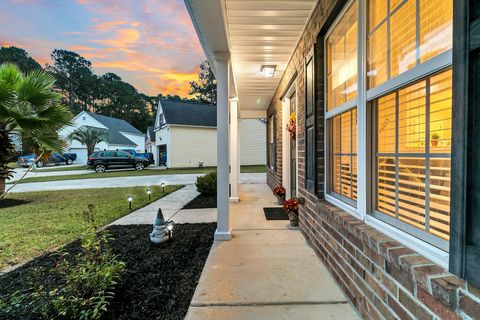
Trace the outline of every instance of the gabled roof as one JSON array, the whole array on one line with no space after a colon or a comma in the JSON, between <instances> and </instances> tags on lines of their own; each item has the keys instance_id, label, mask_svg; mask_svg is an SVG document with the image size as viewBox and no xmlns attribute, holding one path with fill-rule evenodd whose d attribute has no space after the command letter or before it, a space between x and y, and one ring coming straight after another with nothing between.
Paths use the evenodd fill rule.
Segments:
<instances>
[{"instance_id":1,"label":"gabled roof","mask_svg":"<svg viewBox=\"0 0 480 320\"><path fill-rule=\"evenodd\" d=\"M216 127L217 113L216 105L212 105L192 102L184 102L160 99L159 104L160 104L159 109L163 110L166 124L175 125L198 126L207 127Z\"/></svg>"},{"instance_id":2,"label":"gabled roof","mask_svg":"<svg viewBox=\"0 0 480 320\"><path fill-rule=\"evenodd\" d=\"M147 134L150 141L151 142L155 142L155 138L154 127L152 126L148 126L147 129Z\"/></svg>"},{"instance_id":3,"label":"gabled roof","mask_svg":"<svg viewBox=\"0 0 480 320\"><path fill-rule=\"evenodd\" d=\"M110 117L102 115L96 114L90 112L84 111L87 114L99 122L103 125L108 128L109 136L109 144L115 144L122 145L135 146L136 144L122 134L121 132L129 133L134 134L143 135L140 131L124 120Z\"/></svg>"}]
</instances>

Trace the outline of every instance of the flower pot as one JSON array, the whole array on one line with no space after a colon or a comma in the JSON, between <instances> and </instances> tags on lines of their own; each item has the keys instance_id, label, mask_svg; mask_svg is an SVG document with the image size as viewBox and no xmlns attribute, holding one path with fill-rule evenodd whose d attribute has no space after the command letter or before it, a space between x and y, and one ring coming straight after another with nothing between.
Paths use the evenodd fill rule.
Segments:
<instances>
[{"instance_id":1,"label":"flower pot","mask_svg":"<svg viewBox=\"0 0 480 320\"><path fill-rule=\"evenodd\" d=\"M431 145L435 147L438 146L438 140L431 140Z\"/></svg>"},{"instance_id":2,"label":"flower pot","mask_svg":"<svg viewBox=\"0 0 480 320\"><path fill-rule=\"evenodd\" d=\"M278 205L282 205L285 200L285 195L276 195L277 199L277 201Z\"/></svg>"},{"instance_id":3,"label":"flower pot","mask_svg":"<svg viewBox=\"0 0 480 320\"><path fill-rule=\"evenodd\" d=\"M298 227L299 223L299 219L298 212L288 211L287 212L287 213L289 217L290 222L290 226L294 227Z\"/></svg>"}]
</instances>

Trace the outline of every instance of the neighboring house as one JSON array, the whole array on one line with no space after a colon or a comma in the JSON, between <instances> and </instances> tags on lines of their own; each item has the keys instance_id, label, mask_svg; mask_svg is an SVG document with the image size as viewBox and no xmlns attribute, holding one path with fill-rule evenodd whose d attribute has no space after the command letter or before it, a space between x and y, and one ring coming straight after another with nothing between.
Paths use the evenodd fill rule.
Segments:
<instances>
[{"instance_id":1,"label":"neighboring house","mask_svg":"<svg viewBox=\"0 0 480 320\"><path fill-rule=\"evenodd\" d=\"M171 167L183 167L216 166L217 160L216 106L212 105L190 102L183 102L160 99L154 129L156 146L154 154L156 164ZM242 165L259 165L266 164L266 125L261 119L243 119L239 121L242 134L240 142L240 156Z\"/></svg>"},{"instance_id":2,"label":"neighboring house","mask_svg":"<svg viewBox=\"0 0 480 320\"><path fill-rule=\"evenodd\" d=\"M271 189L283 184L288 196L302 199L299 209L299 230L354 305L365 319L480 319L480 117L478 113L480 97L480 0L440 0L394 1L360 0L284 1L184 0L203 48L217 79L217 102L219 138L237 129L229 120L236 115L238 105L240 115L255 114L268 119L269 161L267 171L267 184ZM231 211L228 198L238 199L238 175L232 174L229 154L237 150L229 140L218 138L217 191L217 223L216 240L232 240L230 213L239 214L236 208ZM287 132L289 118L294 111L296 116L296 132ZM299 260L299 277L306 271Z\"/></svg>"},{"instance_id":3,"label":"neighboring house","mask_svg":"<svg viewBox=\"0 0 480 320\"><path fill-rule=\"evenodd\" d=\"M135 149L135 151L141 153L145 152L145 135L127 122L123 120L92 113L85 111L81 111L73 120L74 125L62 129L59 134L63 137L67 137L72 132L83 127L90 127L100 129L104 129L108 131L109 137L108 141L98 143L95 149L98 150ZM86 163L88 158L86 146L75 140L68 141L68 152L77 154L77 158L76 163Z\"/></svg>"},{"instance_id":4,"label":"neighboring house","mask_svg":"<svg viewBox=\"0 0 480 320\"><path fill-rule=\"evenodd\" d=\"M22 151L22 140L20 134L16 133L11 133L9 134L9 138L14 147L14 149L17 153L18 152Z\"/></svg>"},{"instance_id":5,"label":"neighboring house","mask_svg":"<svg viewBox=\"0 0 480 320\"><path fill-rule=\"evenodd\" d=\"M145 140L145 148L146 152L150 153L154 153L155 151L155 134L153 125L146 128L148 129L147 130Z\"/></svg>"}]
</instances>

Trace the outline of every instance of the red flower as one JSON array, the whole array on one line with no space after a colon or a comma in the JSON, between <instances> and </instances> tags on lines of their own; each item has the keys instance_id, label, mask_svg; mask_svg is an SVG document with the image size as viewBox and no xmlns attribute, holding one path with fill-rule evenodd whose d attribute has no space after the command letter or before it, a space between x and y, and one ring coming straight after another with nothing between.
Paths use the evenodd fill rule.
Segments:
<instances>
[{"instance_id":1,"label":"red flower","mask_svg":"<svg viewBox=\"0 0 480 320\"><path fill-rule=\"evenodd\" d=\"M273 190L273 194L276 195L281 196L285 196L286 192L286 190L283 186L279 186L277 187Z\"/></svg>"},{"instance_id":2,"label":"red flower","mask_svg":"<svg viewBox=\"0 0 480 320\"><path fill-rule=\"evenodd\" d=\"M288 200L286 200L283 204L283 209L286 211L295 212L293 213L298 213L298 208L299 204L296 198L292 198Z\"/></svg>"}]
</instances>

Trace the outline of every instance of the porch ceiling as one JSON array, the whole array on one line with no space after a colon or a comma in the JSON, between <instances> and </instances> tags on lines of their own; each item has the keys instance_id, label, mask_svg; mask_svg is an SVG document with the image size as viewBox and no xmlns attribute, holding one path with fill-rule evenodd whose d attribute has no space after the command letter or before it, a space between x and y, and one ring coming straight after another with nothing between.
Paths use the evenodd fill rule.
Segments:
<instances>
[{"instance_id":1,"label":"porch ceiling","mask_svg":"<svg viewBox=\"0 0 480 320\"><path fill-rule=\"evenodd\" d=\"M315 4L317 0L225 0L225 6L227 33L233 70L239 102L240 111L251 110L266 110L282 76L293 51ZM276 71L273 78L264 78L260 71L262 65L276 65Z\"/></svg>"},{"instance_id":2,"label":"porch ceiling","mask_svg":"<svg viewBox=\"0 0 480 320\"><path fill-rule=\"evenodd\" d=\"M235 90L236 94L239 98L239 106L241 113L248 111L257 112L266 110L282 76L293 51L304 29L306 23L315 5L318 0L184 0L198 34L207 58L212 62L215 71L215 58L217 52L230 52ZM273 78L264 78L260 71L262 65L276 65L276 71Z\"/></svg>"}]
</instances>

